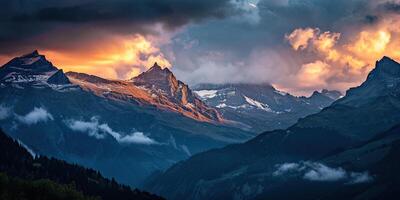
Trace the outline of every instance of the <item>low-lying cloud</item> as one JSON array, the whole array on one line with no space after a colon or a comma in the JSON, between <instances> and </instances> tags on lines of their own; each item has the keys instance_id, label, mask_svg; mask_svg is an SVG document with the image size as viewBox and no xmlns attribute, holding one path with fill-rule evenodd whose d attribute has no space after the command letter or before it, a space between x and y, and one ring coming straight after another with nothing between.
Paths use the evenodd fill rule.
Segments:
<instances>
[{"instance_id":1,"label":"low-lying cloud","mask_svg":"<svg viewBox=\"0 0 400 200\"><path fill-rule=\"evenodd\" d=\"M98 139L101 139L105 137L105 134L103 134L100 132L98 119L94 117L92 117L90 121L71 120L69 120L65 122L67 126L71 129L75 131L88 133L88 135L94 137Z\"/></svg>"},{"instance_id":2,"label":"low-lying cloud","mask_svg":"<svg viewBox=\"0 0 400 200\"><path fill-rule=\"evenodd\" d=\"M108 135L112 136L118 143L135 144L156 144L157 142L145 135L141 132L136 131L130 134L122 134L113 130L107 123L100 123L98 117L92 117L89 121L77 120L71 119L73 120L66 120L65 123L69 128L75 131L87 133L88 135L97 139L104 139Z\"/></svg>"},{"instance_id":3,"label":"low-lying cloud","mask_svg":"<svg viewBox=\"0 0 400 200\"><path fill-rule=\"evenodd\" d=\"M0 104L0 120L3 120L9 117L10 117L11 113L11 108L8 107L2 104Z\"/></svg>"},{"instance_id":4,"label":"low-lying cloud","mask_svg":"<svg viewBox=\"0 0 400 200\"><path fill-rule=\"evenodd\" d=\"M53 116L45 109L41 107L40 108L36 107L34 107L34 109L30 112L25 115L23 115L21 116L16 114L16 119L20 122L25 124L30 125L36 124L42 122L46 122L50 120L54 120Z\"/></svg>"},{"instance_id":5,"label":"low-lying cloud","mask_svg":"<svg viewBox=\"0 0 400 200\"><path fill-rule=\"evenodd\" d=\"M308 165L310 169L307 170L303 177L304 179L312 181L337 181L342 180L347 178L347 172L343 169L339 167L340 168L332 168L320 163L309 163Z\"/></svg>"},{"instance_id":6,"label":"low-lying cloud","mask_svg":"<svg viewBox=\"0 0 400 200\"><path fill-rule=\"evenodd\" d=\"M289 163L285 163L276 165L276 169L272 175L274 176L293 175L302 177L303 179L311 181L328 182L342 181L348 184L353 184L364 183L372 181L373 177L367 172L355 172L347 171L341 167L333 168L321 163L316 162L312 162L306 161L307 162Z\"/></svg>"}]
</instances>

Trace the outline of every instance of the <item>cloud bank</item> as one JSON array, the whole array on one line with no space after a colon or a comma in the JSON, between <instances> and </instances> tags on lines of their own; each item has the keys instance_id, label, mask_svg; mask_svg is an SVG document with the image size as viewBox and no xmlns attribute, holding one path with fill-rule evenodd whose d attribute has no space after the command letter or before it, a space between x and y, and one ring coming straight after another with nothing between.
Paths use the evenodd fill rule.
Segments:
<instances>
[{"instance_id":1,"label":"cloud bank","mask_svg":"<svg viewBox=\"0 0 400 200\"><path fill-rule=\"evenodd\" d=\"M341 181L347 184L352 184L365 183L373 181L373 177L367 172L355 172L347 171L340 167L336 168L329 167L321 163L315 162L305 161L307 162L289 163L285 163L276 165L276 170L271 174L274 176L279 177L277 176L292 175L299 176L306 180L312 181L325 182L332 182Z\"/></svg>"},{"instance_id":2,"label":"cloud bank","mask_svg":"<svg viewBox=\"0 0 400 200\"><path fill-rule=\"evenodd\" d=\"M108 135L112 136L118 143L133 144L144 144L148 145L153 144L157 144L157 142L145 135L141 132L134 132L130 134L122 134L111 129L108 124L104 123L100 123L98 117L93 117L88 121L76 120L72 119L70 120L66 120L65 123L71 130L81 132L87 133L88 135L97 139L104 139Z\"/></svg>"},{"instance_id":3,"label":"cloud bank","mask_svg":"<svg viewBox=\"0 0 400 200\"><path fill-rule=\"evenodd\" d=\"M21 115L16 115L16 119L20 122L25 124L30 125L36 124L42 122L46 122L50 120L54 120L53 116L45 109L41 107L40 108L36 107L34 107L34 109L30 112L25 115L19 116Z\"/></svg>"}]
</instances>

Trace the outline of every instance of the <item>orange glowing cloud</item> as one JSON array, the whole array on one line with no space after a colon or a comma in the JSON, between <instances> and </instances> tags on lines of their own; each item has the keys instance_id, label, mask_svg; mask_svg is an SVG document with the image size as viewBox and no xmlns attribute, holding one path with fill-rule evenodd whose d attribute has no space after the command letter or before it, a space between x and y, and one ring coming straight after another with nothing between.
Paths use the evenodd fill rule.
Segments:
<instances>
[{"instance_id":1,"label":"orange glowing cloud","mask_svg":"<svg viewBox=\"0 0 400 200\"><path fill-rule=\"evenodd\" d=\"M172 66L158 47L151 41L140 35L133 35L135 36L125 37L111 38L107 41L100 41L95 46L79 49L75 51L63 51L41 50L42 55L43 54L58 67L64 69L64 71L73 71L86 73L100 76L105 78L116 79L127 79L137 75L150 67L157 61L160 66L169 68Z\"/></svg>"},{"instance_id":2,"label":"orange glowing cloud","mask_svg":"<svg viewBox=\"0 0 400 200\"><path fill-rule=\"evenodd\" d=\"M400 60L400 29L391 27L398 27L400 24L392 19L391 21L385 21L373 27L366 27L348 38L344 41L340 42L342 34L328 31L322 32L317 28L313 28L297 29L285 36L288 42L295 51L309 50L305 52L314 54L315 61L308 63L304 63L297 73L296 78L303 88L321 87L328 86L332 89L344 90L350 87L357 85L363 81L370 70L374 67L375 61L386 55L396 60Z\"/></svg>"},{"instance_id":3,"label":"orange glowing cloud","mask_svg":"<svg viewBox=\"0 0 400 200\"><path fill-rule=\"evenodd\" d=\"M330 66L326 63L322 61L319 60L312 63L304 64L300 69L297 75L298 83L299 86L305 88L322 87L326 87L327 84L325 80L326 76L330 73Z\"/></svg>"},{"instance_id":4,"label":"orange glowing cloud","mask_svg":"<svg viewBox=\"0 0 400 200\"><path fill-rule=\"evenodd\" d=\"M315 36L319 31L318 29L307 28L305 29L298 29L294 30L291 34L285 36L285 37L289 42L295 50L299 50L307 48L310 40L314 38Z\"/></svg>"}]
</instances>

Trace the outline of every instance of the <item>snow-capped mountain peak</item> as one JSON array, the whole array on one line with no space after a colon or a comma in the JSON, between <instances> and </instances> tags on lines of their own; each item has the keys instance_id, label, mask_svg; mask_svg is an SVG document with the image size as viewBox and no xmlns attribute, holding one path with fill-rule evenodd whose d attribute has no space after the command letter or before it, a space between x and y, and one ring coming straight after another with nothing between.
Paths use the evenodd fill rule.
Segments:
<instances>
[{"instance_id":1,"label":"snow-capped mountain peak","mask_svg":"<svg viewBox=\"0 0 400 200\"><path fill-rule=\"evenodd\" d=\"M70 84L68 79L63 72L63 71L58 69L42 55L36 50L32 52L19 57L14 58L0 68L0 82L4 83L19 84L27 84L25 83L34 84L48 84L59 85Z\"/></svg>"}]
</instances>

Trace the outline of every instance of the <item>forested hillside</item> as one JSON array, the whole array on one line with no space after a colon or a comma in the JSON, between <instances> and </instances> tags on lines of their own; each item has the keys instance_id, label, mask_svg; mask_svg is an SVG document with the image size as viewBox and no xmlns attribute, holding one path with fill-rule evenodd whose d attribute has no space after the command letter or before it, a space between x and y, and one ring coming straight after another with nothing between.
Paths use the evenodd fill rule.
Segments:
<instances>
[{"instance_id":1,"label":"forested hillside","mask_svg":"<svg viewBox=\"0 0 400 200\"><path fill-rule=\"evenodd\" d=\"M142 200L162 199L162 198L117 183L114 179L110 180L105 178L97 171L68 163L60 160L40 156L34 157L18 142L9 137L0 129L0 199L91 199L95 198L102 199L119 199Z\"/></svg>"}]
</instances>

